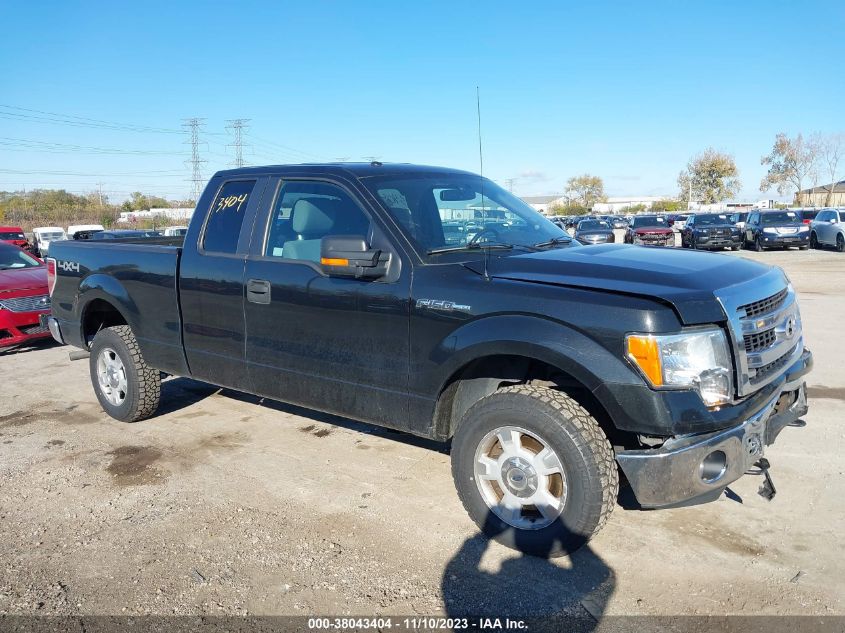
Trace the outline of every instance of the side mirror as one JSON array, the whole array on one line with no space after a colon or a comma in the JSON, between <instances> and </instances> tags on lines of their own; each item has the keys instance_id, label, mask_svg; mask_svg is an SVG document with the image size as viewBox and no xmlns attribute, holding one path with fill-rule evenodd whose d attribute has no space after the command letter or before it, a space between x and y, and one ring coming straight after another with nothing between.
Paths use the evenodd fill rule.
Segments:
<instances>
[{"instance_id":1,"label":"side mirror","mask_svg":"<svg viewBox=\"0 0 845 633\"><path fill-rule=\"evenodd\" d=\"M376 279L382 277L386 274L389 260L389 254L377 249L371 249L363 236L327 236L321 240L321 266L324 273L330 276L347 277L362 279Z\"/></svg>"}]
</instances>

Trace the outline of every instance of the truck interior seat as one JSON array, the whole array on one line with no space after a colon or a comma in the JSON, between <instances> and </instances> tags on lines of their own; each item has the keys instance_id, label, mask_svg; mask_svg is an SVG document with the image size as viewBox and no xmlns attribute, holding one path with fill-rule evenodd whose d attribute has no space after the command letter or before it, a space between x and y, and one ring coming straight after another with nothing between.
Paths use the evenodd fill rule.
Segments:
<instances>
[{"instance_id":1,"label":"truck interior seat","mask_svg":"<svg viewBox=\"0 0 845 633\"><path fill-rule=\"evenodd\" d=\"M324 198L313 198L309 199L301 198L293 205L291 216L291 228L300 238L284 242L283 251L283 257L290 259L300 259L319 262L320 254L321 238L334 228L340 200Z\"/></svg>"}]
</instances>

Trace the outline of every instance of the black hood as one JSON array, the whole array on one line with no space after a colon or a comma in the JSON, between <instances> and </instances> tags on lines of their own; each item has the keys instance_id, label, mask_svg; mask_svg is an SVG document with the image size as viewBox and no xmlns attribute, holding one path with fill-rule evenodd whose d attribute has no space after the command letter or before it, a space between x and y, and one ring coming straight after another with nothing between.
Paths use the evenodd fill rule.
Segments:
<instances>
[{"instance_id":1,"label":"black hood","mask_svg":"<svg viewBox=\"0 0 845 633\"><path fill-rule=\"evenodd\" d=\"M572 247L501 257L491 254L488 264L488 274L495 278L608 291L656 298L673 306L683 322L688 325L723 321L726 317L713 292L768 275L779 275L787 283L781 270L738 257L676 249L655 249L636 246L607 244L588 247ZM483 260L464 264L479 275L485 270Z\"/></svg>"}]
</instances>

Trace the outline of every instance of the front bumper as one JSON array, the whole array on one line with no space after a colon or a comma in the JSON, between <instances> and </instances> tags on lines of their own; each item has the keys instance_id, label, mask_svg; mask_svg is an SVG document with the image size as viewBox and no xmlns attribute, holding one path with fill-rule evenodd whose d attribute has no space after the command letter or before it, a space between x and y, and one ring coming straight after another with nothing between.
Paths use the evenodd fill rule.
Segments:
<instances>
[{"instance_id":1,"label":"front bumper","mask_svg":"<svg viewBox=\"0 0 845 633\"><path fill-rule=\"evenodd\" d=\"M7 310L0 310L0 348L14 346L33 340L49 337L50 333L40 322L40 317L50 313L37 311L31 312L14 312Z\"/></svg>"},{"instance_id":2,"label":"front bumper","mask_svg":"<svg viewBox=\"0 0 845 633\"><path fill-rule=\"evenodd\" d=\"M806 387L803 378L812 368L812 354L806 349L801 357L785 373L781 388L757 411L737 426L711 433L680 436L666 441L661 447L654 449L621 451L616 454L616 459L626 476L640 505L649 508L655 508L697 504L714 500L719 497L727 485L740 478L763 455L765 446L773 443L781 430L807 413Z\"/></svg>"},{"instance_id":3,"label":"front bumper","mask_svg":"<svg viewBox=\"0 0 845 633\"><path fill-rule=\"evenodd\" d=\"M675 241L674 234L670 234L663 236L648 236L644 237L636 235L633 236L632 241L634 245L667 247L668 246L674 246Z\"/></svg>"},{"instance_id":4,"label":"front bumper","mask_svg":"<svg viewBox=\"0 0 845 633\"><path fill-rule=\"evenodd\" d=\"M720 236L716 237L706 236L696 236L696 244L703 248L722 248L737 247L741 245L742 238L739 234L734 236Z\"/></svg>"},{"instance_id":5,"label":"front bumper","mask_svg":"<svg viewBox=\"0 0 845 633\"><path fill-rule=\"evenodd\" d=\"M795 246L800 247L809 245L809 239L810 233L808 232L805 234L794 234L790 235L770 234L760 233L760 241L763 246Z\"/></svg>"}]
</instances>

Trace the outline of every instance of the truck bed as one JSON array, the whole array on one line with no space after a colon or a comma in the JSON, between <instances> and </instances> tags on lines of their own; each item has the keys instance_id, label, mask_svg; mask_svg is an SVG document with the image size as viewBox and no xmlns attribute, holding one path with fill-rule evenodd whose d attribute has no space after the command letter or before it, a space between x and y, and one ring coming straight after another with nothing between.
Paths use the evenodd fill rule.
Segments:
<instances>
[{"instance_id":1,"label":"truck bed","mask_svg":"<svg viewBox=\"0 0 845 633\"><path fill-rule=\"evenodd\" d=\"M106 307L96 299L106 300L118 310L135 334L144 357L149 363L165 371L185 374L187 370L183 348L178 286L178 273L183 241L182 237L99 241L64 241L51 244L50 259L56 260L56 283L52 298L53 314L60 322L68 344L86 348L87 344L83 335L85 320L98 310ZM155 314L143 313L139 306L155 307Z\"/></svg>"}]
</instances>

